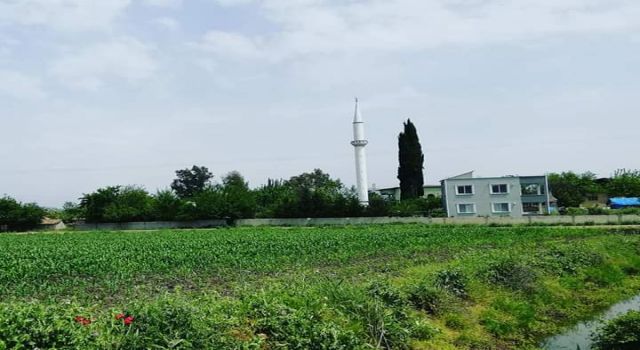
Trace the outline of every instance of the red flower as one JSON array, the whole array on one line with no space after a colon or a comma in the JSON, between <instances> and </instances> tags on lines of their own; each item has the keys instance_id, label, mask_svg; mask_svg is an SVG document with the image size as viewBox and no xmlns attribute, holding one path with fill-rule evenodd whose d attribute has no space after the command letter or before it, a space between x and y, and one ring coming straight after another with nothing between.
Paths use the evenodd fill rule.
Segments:
<instances>
[{"instance_id":1,"label":"red flower","mask_svg":"<svg viewBox=\"0 0 640 350\"><path fill-rule=\"evenodd\" d=\"M84 326L91 324L92 321L91 320L81 316L76 316L74 319L76 323L78 323Z\"/></svg>"},{"instance_id":2,"label":"red flower","mask_svg":"<svg viewBox=\"0 0 640 350\"><path fill-rule=\"evenodd\" d=\"M115 318L116 320L120 320L124 318L125 318L125 314L121 313L120 313L116 315Z\"/></svg>"},{"instance_id":3,"label":"red flower","mask_svg":"<svg viewBox=\"0 0 640 350\"><path fill-rule=\"evenodd\" d=\"M130 325L134 321L134 317L133 316L129 316L124 319L124 324L126 325Z\"/></svg>"}]
</instances>

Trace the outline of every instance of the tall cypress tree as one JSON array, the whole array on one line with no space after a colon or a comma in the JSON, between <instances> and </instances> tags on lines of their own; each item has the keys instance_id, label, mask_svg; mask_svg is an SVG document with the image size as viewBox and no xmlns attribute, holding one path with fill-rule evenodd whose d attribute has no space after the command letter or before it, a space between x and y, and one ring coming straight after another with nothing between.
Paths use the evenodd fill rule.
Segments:
<instances>
[{"instance_id":1,"label":"tall cypress tree","mask_svg":"<svg viewBox=\"0 0 640 350\"><path fill-rule=\"evenodd\" d=\"M399 159L398 178L400 182L401 200L417 198L424 196L424 188L423 169L424 157L415 126L409 119L404 124L404 131L400 133L398 138L399 152Z\"/></svg>"}]
</instances>

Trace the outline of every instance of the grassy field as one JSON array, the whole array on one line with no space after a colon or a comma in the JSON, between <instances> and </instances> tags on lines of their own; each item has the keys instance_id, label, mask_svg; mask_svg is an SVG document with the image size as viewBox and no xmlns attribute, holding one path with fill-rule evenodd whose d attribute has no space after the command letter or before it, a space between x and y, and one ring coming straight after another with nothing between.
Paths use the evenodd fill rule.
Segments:
<instances>
[{"instance_id":1,"label":"grassy field","mask_svg":"<svg viewBox=\"0 0 640 350\"><path fill-rule=\"evenodd\" d=\"M93 349L535 349L541 339L620 300L640 293L640 237L638 229L601 227L455 227L412 225L386 225L359 227L287 228L246 228L136 232L68 232L60 234L0 235L0 349L66 348Z\"/></svg>"}]
</instances>

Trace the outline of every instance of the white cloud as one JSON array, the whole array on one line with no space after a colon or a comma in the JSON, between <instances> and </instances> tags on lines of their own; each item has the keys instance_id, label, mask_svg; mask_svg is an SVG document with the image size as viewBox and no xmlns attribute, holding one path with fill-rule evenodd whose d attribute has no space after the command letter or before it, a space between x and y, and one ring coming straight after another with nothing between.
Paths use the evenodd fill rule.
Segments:
<instances>
[{"instance_id":1,"label":"white cloud","mask_svg":"<svg viewBox=\"0 0 640 350\"><path fill-rule=\"evenodd\" d=\"M183 1L181 0L143 0L143 3L150 6L167 7L176 8L181 6Z\"/></svg>"},{"instance_id":2,"label":"white cloud","mask_svg":"<svg viewBox=\"0 0 640 350\"><path fill-rule=\"evenodd\" d=\"M107 80L120 79L129 82L136 82L151 77L157 68L157 64L151 55L151 49L137 40L130 38L120 38L107 42L88 46L76 52L69 54L54 62L51 68L51 73L65 84L74 87L88 89L97 89L103 86Z\"/></svg>"},{"instance_id":3,"label":"white cloud","mask_svg":"<svg viewBox=\"0 0 640 350\"><path fill-rule=\"evenodd\" d=\"M200 42L196 46L201 49L215 54L220 56L248 58L258 57L262 52L262 48L259 47L258 39L246 37L240 34L232 33L221 31L211 31L206 33Z\"/></svg>"},{"instance_id":4,"label":"white cloud","mask_svg":"<svg viewBox=\"0 0 640 350\"><path fill-rule=\"evenodd\" d=\"M640 2L632 0L532 0L506 1L496 0L380 0L344 2L315 0L294 1L276 0L255 0L266 18L278 26L281 30L267 36L246 36L239 33L212 32L202 38L202 46L217 54L263 57L279 59L303 55L318 54L352 53L360 51L411 51L429 49L446 45L476 46L496 43L517 42L565 34L602 33L625 31L637 31L640 27ZM246 4L246 0L216 0L219 5L228 6Z\"/></svg>"},{"instance_id":5,"label":"white cloud","mask_svg":"<svg viewBox=\"0 0 640 350\"><path fill-rule=\"evenodd\" d=\"M132 0L22 0L20 1L0 1L0 24L37 25L42 25L64 30L80 30L103 29L109 26L129 5Z\"/></svg>"},{"instance_id":6,"label":"white cloud","mask_svg":"<svg viewBox=\"0 0 640 350\"><path fill-rule=\"evenodd\" d=\"M153 20L153 23L167 30L171 31L175 31L179 29L180 27L180 23L176 20L172 18L168 17L160 17Z\"/></svg>"},{"instance_id":7,"label":"white cloud","mask_svg":"<svg viewBox=\"0 0 640 350\"><path fill-rule=\"evenodd\" d=\"M39 99L45 97L46 95L41 86L41 82L39 80L17 72L5 70L0 70L0 96L6 96L11 98L24 99Z\"/></svg>"}]
</instances>

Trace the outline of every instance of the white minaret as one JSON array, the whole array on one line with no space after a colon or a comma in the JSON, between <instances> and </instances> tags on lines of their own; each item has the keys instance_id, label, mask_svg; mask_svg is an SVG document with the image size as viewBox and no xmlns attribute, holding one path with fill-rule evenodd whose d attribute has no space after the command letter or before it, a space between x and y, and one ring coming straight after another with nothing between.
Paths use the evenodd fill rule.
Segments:
<instances>
[{"instance_id":1,"label":"white minaret","mask_svg":"<svg viewBox=\"0 0 640 350\"><path fill-rule=\"evenodd\" d=\"M357 187L358 197L362 205L368 205L369 200L368 197L368 186L367 171L365 147L369 142L365 139L364 124L359 108L358 100L356 97L355 112L353 123L354 140L350 143L355 147L356 174L357 178Z\"/></svg>"}]
</instances>

